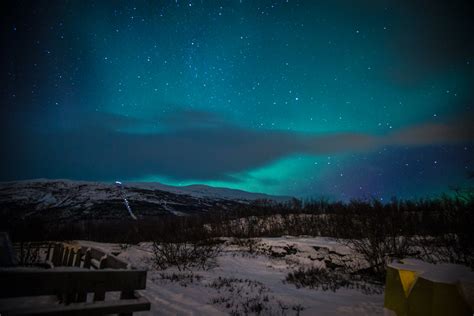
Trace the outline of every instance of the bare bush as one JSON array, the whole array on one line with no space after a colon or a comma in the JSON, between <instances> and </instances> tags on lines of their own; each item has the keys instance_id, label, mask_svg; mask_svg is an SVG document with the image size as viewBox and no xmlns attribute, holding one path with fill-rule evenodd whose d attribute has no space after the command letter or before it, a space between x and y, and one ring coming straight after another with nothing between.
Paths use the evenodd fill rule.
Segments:
<instances>
[{"instance_id":1,"label":"bare bush","mask_svg":"<svg viewBox=\"0 0 474 316\"><path fill-rule=\"evenodd\" d=\"M383 283L386 271L386 264L395 259L405 258L409 256L413 257L419 255L414 249L414 245L412 235L414 231L410 214L402 211L398 203L395 199L390 205L384 205L377 201L368 202L352 202L345 212L336 216L334 222L340 231L339 235L346 238L339 238L339 242L343 243L355 252L361 255L368 265L367 271L376 279Z\"/></svg>"},{"instance_id":2,"label":"bare bush","mask_svg":"<svg viewBox=\"0 0 474 316\"><path fill-rule=\"evenodd\" d=\"M474 199L472 198L474 190L472 188L469 195L463 191L462 195L455 190L455 198L444 196L440 202L443 206L435 214L431 214L425 219L431 223L433 228L424 234L419 236L417 245L422 249L423 259L433 263L440 262L444 262L467 265L474 270L474 228Z\"/></svg>"},{"instance_id":3,"label":"bare bush","mask_svg":"<svg viewBox=\"0 0 474 316\"><path fill-rule=\"evenodd\" d=\"M378 280L384 280L386 272L386 265L395 259L402 259L408 257L416 257L420 254L414 250L411 239L403 236L388 236L384 233L378 234L369 234L368 238L356 239L352 239L344 242L349 248L362 255L369 265L369 269Z\"/></svg>"},{"instance_id":4,"label":"bare bush","mask_svg":"<svg viewBox=\"0 0 474 316\"><path fill-rule=\"evenodd\" d=\"M159 273L159 278L155 277L151 278L154 282L161 281L167 281L180 284L181 286L186 287L190 284L194 284L195 282L199 283L202 279L202 276L198 274L188 273L168 273L163 272Z\"/></svg>"},{"instance_id":5,"label":"bare bush","mask_svg":"<svg viewBox=\"0 0 474 316\"><path fill-rule=\"evenodd\" d=\"M215 259L221 251L221 242L211 239L206 239L208 240L176 242L163 242L155 241L153 244L153 262L157 268L163 270L171 267L175 267L180 271L189 270L193 268L209 269L215 261Z\"/></svg>"},{"instance_id":6,"label":"bare bush","mask_svg":"<svg viewBox=\"0 0 474 316\"><path fill-rule=\"evenodd\" d=\"M286 282L294 284L297 288L304 287L326 291L330 290L334 292L341 288L356 289L361 291L366 294L379 294L383 292L383 285L375 280L368 278L364 275L364 270L355 271L346 268L342 269L330 269L310 267L311 268L300 268L297 270L289 273L286 278Z\"/></svg>"},{"instance_id":7,"label":"bare bush","mask_svg":"<svg viewBox=\"0 0 474 316\"><path fill-rule=\"evenodd\" d=\"M247 252L251 254L258 252L261 241L261 239L249 238L232 238L230 242L230 244L235 245L239 247L244 249Z\"/></svg>"},{"instance_id":8,"label":"bare bush","mask_svg":"<svg viewBox=\"0 0 474 316\"><path fill-rule=\"evenodd\" d=\"M220 294L211 300L211 303L220 305L226 309L230 315L277 315L278 311L276 308L278 301L270 294L270 290L260 282L254 280L233 278L219 277L207 286L214 289ZM282 304L279 304L281 309Z\"/></svg>"}]
</instances>

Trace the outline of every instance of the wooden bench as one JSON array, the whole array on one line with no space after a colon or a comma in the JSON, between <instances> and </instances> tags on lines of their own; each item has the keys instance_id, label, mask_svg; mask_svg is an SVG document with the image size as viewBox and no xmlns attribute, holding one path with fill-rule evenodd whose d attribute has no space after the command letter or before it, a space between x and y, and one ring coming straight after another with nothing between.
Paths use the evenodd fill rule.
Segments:
<instances>
[{"instance_id":1,"label":"wooden bench","mask_svg":"<svg viewBox=\"0 0 474 316\"><path fill-rule=\"evenodd\" d=\"M85 249L77 245L61 243L52 243L44 249L45 255L43 260L50 269L32 268L16 268L0 269L0 315L97 315L112 314L129 315L137 311L146 311L150 309L150 303L135 291L146 288L146 270L137 270L113 255L91 247ZM34 304L34 300L25 300L29 297L50 296L57 300L51 304ZM28 306L19 306L14 298L25 298L24 302L29 301ZM117 292L108 296L119 296L119 299L112 300L106 299L106 292ZM36 301L40 303L40 298Z\"/></svg>"}]
</instances>

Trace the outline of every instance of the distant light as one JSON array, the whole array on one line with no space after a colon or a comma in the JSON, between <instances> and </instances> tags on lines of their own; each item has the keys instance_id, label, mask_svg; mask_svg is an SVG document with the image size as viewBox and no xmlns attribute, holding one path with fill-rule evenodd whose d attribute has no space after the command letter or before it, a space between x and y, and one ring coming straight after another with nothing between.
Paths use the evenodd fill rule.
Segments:
<instances>
[{"instance_id":1,"label":"distant light","mask_svg":"<svg viewBox=\"0 0 474 316\"><path fill-rule=\"evenodd\" d=\"M119 189L119 193L121 197L124 201L126 208L130 216L135 220L137 220L137 218L133 212L127 199L124 194L122 186L122 182L118 181L115 181L116 184L120 185Z\"/></svg>"}]
</instances>

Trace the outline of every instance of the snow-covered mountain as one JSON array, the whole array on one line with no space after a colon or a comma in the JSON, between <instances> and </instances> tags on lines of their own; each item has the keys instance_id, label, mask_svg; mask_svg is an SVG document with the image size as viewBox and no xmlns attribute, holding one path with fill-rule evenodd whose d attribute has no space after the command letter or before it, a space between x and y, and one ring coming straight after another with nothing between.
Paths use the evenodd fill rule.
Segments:
<instances>
[{"instance_id":1,"label":"snow-covered mountain","mask_svg":"<svg viewBox=\"0 0 474 316\"><path fill-rule=\"evenodd\" d=\"M281 202L291 199L291 197L270 195L262 193L254 193L236 189L232 189L220 187L215 187L197 184L184 186L175 186L167 185L155 182L133 182L124 185L127 187L132 187L145 189L160 190L178 194L190 195L195 197L208 198L223 199L239 201L270 200Z\"/></svg>"},{"instance_id":2,"label":"snow-covered mountain","mask_svg":"<svg viewBox=\"0 0 474 316\"><path fill-rule=\"evenodd\" d=\"M289 199L289 197L275 196L224 188L218 188L202 185L194 185L179 187L171 186L158 183L125 183L120 186L114 183L108 183L62 180L37 179L32 180L9 182L0 182L0 216L7 218L47 217L53 219L72 219L97 218L104 219L128 216L124 201L124 197L128 200L133 211L139 217L162 215L169 214L182 215L205 212L212 210L226 210L244 203L255 200L267 199L281 202Z\"/></svg>"}]
</instances>

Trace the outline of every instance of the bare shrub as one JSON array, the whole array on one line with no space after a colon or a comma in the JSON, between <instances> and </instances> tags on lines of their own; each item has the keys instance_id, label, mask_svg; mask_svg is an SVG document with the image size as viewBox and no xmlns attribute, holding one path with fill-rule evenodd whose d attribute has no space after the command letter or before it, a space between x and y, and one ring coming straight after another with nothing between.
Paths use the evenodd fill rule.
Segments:
<instances>
[{"instance_id":1,"label":"bare shrub","mask_svg":"<svg viewBox=\"0 0 474 316\"><path fill-rule=\"evenodd\" d=\"M179 283L181 286L186 287L190 284L194 284L195 282L199 282L202 280L202 276L198 274L188 273L168 273L162 272L160 273L159 274L159 278L155 277L151 279L155 282L162 280L160 281L167 281L175 283Z\"/></svg>"},{"instance_id":2,"label":"bare shrub","mask_svg":"<svg viewBox=\"0 0 474 316\"><path fill-rule=\"evenodd\" d=\"M377 280L382 281L384 280L386 272L386 265L395 259L401 259L409 257L420 257L420 253L415 250L412 238L401 236L392 236L384 232L369 232L367 238L344 240L342 242L365 259L368 265L368 270Z\"/></svg>"},{"instance_id":3,"label":"bare shrub","mask_svg":"<svg viewBox=\"0 0 474 316\"><path fill-rule=\"evenodd\" d=\"M247 252L251 254L258 252L261 240L262 239L250 238L232 238L230 242L230 244L235 245L239 247L244 249Z\"/></svg>"},{"instance_id":4,"label":"bare shrub","mask_svg":"<svg viewBox=\"0 0 474 316\"><path fill-rule=\"evenodd\" d=\"M423 259L433 263L440 262L444 262L467 265L474 270L474 198L472 198L474 190L472 188L469 195L464 190L462 194L455 190L456 197L452 198L445 196L438 202L443 206L434 213L425 214L425 220L432 224L432 228L423 235L419 236L417 245L422 249Z\"/></svg>"},{"instance_id":5,"label":"bare shrub","mask_svg":"<svg viewBox=\"0 0 474 316\"><path fill-rule=\"evenodd\" d=\"M189 270L193 268L209 269L215 261L215 259L221 251L221 242L211 239L207 239L205 240L177 242L163 242L155 241L153 244L153 262L157 268L163 270L169 267L175 267L180 271Z\"/></svg>"},{"instance_id":6,"label":"bare shrub","mask_svg":"<svg viewBox=\"0 0 474 316\"><path fill-rule=\"evenodd\" d=\"M354 201L349 204L340 212L334 213L331 219L332 223L338 229L337 233L338 241L347 246L355 252L361 255L368 265L367 272L380 282L384 281L386 270L386 264L394 259L417 256L418 255L415 250L412 236L415 231L411 214L410 212L405 212L397 201L393 200L390 204L383 204L378 201L364 202L358 201Z\"/></svg>"},{"instance_id":7,"label":"bare shrub","mask_svg":"<svg viewBox=\"0 0 474 316\"><path fill-rule=\"evenodd\" d=\"M383 292L383 285L370 278L367 278L363 275L363 271L352 271L349 269L330 269L310 267L311 268L300 268L297 270L289 273L286 278L286 282L294 284L297 288L304 287L326 291L330 290L334 292L341 288L356 289L361 291L366 294L379 294Z\"/></svg>"},{"instance_id":8,"label":"bare shrub","mask_svg":"<svg viewBox=\"0 0 474 316\"><path fill-rule=\"evenodd\" d=\"M210 303L220 305L228 310L230 315L276 315L278 311L276 308L277 302L274 296L270 295L270 290L260 282L254 280L233 278L219 277L207 286L216 290L220 295L212 299Z\"/></svg>"},{"instance_id":9,"label":"bare shrub","mask_svg":"<svg viewBox=\"0 0 474 316\"><path fill-rule=\"evenodd\" d=\"M301 311L303 311L305 309L301 304L297 304L297 305L292 306L292 310L296 312L296 316L299 316Z\"/></svg>"}]
</instances>

